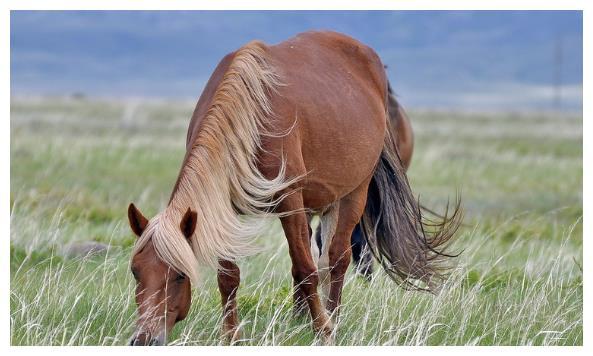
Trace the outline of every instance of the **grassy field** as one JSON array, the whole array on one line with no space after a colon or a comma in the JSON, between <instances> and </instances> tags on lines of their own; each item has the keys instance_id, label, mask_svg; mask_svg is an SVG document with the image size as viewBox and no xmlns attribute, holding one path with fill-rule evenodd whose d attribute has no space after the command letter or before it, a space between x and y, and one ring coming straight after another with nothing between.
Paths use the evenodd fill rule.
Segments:
<instances>
[{"instance_id":1,"label":"grassy field","mask_svg":"<svg viewBox=\"0 0 593 356\"><path fill-rule=\"evenodd\" d=\"M583 344L582 239L582 116L539 114L466 114L439 112L410 112L416 136L416 149L409 174L412 187L425 205L439 209L461 189L467 225L459 232L454 247L463 251L450 278L439 295L402 291L379 271L370 285L349 271L343 299L344 305L337 336L338 345L579 345ZM166 205L184 154L185 131L194 105L189 102L108 101L52 98L48 99L14 99L11 106L11 289L11 345L123 345L129 340L135 320L134 283L129 268L129 252L134 240L127 223L126 208L132 200L150 217ZM257 242L263 249L260 254L241 262L242 280L238 301L245 345L309 345L317 342L307 319L292 319L290 267L287 246L278 222L274 220ZM191 316L176 326L169 342L176 345L220 345L221 314L214 270L203 270L203 285L194 289ZM93 256L73 258L64 253L70 243L97 241L111 245L107 252Z\"/></svg>"}]
</instances>

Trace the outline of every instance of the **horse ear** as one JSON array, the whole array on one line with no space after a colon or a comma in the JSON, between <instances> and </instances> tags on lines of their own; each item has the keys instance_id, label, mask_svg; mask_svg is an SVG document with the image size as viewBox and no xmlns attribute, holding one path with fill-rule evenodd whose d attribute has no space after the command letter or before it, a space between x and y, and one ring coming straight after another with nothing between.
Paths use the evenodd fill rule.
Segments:
<instances>
[{"instance_id":1,"label":"horse ear","mask_svg":"<svg viewBox=\"0 0 593 356\"><path fill-rule=\"evenodd\" d=\"M148 221L136 207L133 203L130 203L128 210L128 217L130 226L133 232L139 237L141 236L147 225Z\"/></svg>"},{"instance_id":2,"label":"horse ear","mask_svg":"<svg viewBox=\"0 0 593 356\"><path fill-rule=\"evenodd\" d=\"M181 221L180 226L180 228L185 237L188 239L192 236L195 230L197 221L197 213L189 208L188 209Z\"/></svg>"}]
</instances>

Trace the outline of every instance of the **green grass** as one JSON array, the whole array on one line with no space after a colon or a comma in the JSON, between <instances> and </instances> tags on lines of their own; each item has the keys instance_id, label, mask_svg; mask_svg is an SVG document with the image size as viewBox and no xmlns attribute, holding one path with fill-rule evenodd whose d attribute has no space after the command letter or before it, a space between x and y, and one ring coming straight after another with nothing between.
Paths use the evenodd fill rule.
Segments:
<instances>
[{"instance_id":1,"label":"green grass","mask_svg":"<svg viewBox=\"0 0 593 356\"><path fill-rule=\"evenodd\" d=\"M545 114L469 114L434 112L410 112L416 136L416 148L408 179L423 203L439 210L458 189L462 192L466 226L458 234L454 247L463 251L449 280L437 295L402 291L379 270L370 285L349 271L344 291L343 306L336 342L340 345L583 345L582 238L582 117ZM127 204L132 200L150 217L166 204L184 154L185 132L194 104L185 102L127 102L56 99L14 99L11 106L11 345L122 345L130 337L135 320L134 285L129 269L129 253L134 240L126 222ZM306 345L318 343L307 319L292 317L290 265L286 243L279 222L271 222L268 230L257 239L262 253L240 262L242 279L238 302L245 345ZM221 310L214 270L203 270L203 285L194 289L190 317L177 325L169 339L171 344L220 345ZM93 240L110 244L108 253L82 258L67 258L63 250L68 243Z\"/></svg>"}]
</instances>

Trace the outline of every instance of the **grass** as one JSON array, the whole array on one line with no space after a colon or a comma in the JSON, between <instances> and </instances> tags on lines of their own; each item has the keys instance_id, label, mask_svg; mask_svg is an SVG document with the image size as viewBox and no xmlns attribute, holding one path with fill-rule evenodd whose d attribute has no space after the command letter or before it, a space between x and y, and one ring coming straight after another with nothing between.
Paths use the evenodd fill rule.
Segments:
<instances>
[{"instance_id":1,"label":"grass","mask_svg":"<svg viewBox=\"0 0 593 356\"><path fill-rule=\"evenodd\" d=\"M453 246L463 251L445 287L436 295L401 290L379 270L370 284L348 272L337 338L338 345L583 345L582 239L582 120L580 116L541 114L467 114L447 112L411 112L416 138L416 148L408 179L424 204L438 209L460 188L467 219ZM11 345L123 345L130 337L135 320L134 285L129 269L129 253L134 240L126 222L126 205L132 200L150 217L165 206L183 158L185 132L194 104L186 102L49 99L13 99L11 107L11 325ZM306 319L293 318L288 250L279 223L275 220L257 242L263 252L240 263L242 279L238 302L245 345L310 345L318 342ZM221 314L214 270L203 270L203 285L194 289L190 316L175 327L169 343L177 345L220 345ZM64 250L68 243L91 240L110 244L107 253L81 258L67 258Z\"/></svg>"}]
</instances>

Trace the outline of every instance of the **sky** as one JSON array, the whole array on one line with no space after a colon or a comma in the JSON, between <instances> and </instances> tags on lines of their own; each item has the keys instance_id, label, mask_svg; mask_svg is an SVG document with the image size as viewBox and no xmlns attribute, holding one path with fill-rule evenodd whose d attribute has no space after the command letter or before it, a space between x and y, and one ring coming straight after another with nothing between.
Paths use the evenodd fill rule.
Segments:
<instances>
[{"instance_id":1,"label":"sky","mask_svg":"<svg viewBox=\"0 0 593 356\"><path fill-rule=\"evenodd\" d=\"M11 95L16 96L71 95L75 92L90 96L125 98L154 97L196 99L220 59L250 40L258 39L270 44L277 43L306 30L329 29L347 34L374 48L387 66L391 84L405 106L414 108L484 110L494 111L556 109L581 112L583 59L582 13L578 11L84 11L11 11Z\"/></svg>"}]
</instances>

